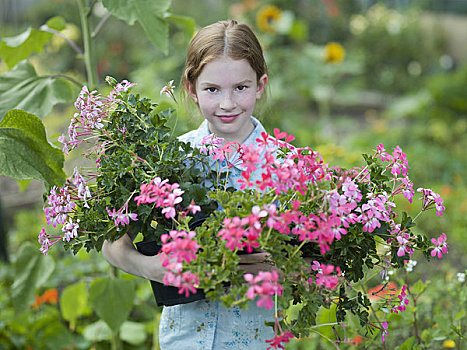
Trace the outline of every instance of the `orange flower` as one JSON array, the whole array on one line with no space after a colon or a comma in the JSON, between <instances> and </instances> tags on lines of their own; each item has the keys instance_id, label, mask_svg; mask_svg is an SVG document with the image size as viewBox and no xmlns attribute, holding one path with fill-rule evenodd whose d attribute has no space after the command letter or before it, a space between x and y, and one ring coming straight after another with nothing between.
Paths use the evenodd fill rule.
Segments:
<instances>
[{"instance_id":1,"label":"orange flower","mask_svg":"<svg viewBox=\"0 0 467 350\"><path fill-rule=\"evenodd\" d=\"M345 56L345 49L339 44L334 42L330 42L325 46L324 51L324 58L327 63L330 63L337 64L343 61Z\"/></svg>"},{"instance_id":2,"label":"orange flower","mask_svg":"<svg viewBox=\"0 0 467 350\"><path fill-rule=\"evenodd\" d=\"M368 298L371 300L378 300L381 298L392 297L396 295L398 291L398 286L392 281L386 284L381 284L374 287L368 290Z\"/></svg>"},{"instance_id":3,"label":"orange flower","mask_svg":"<svg viewBox=\"0 0 467 350\"><path fill-rule=\"evenodd\" d=\"M264 32L274 33L275 31L274 27L274 23L280 19L282 15L282 11L277 7L273 5L265 5L258 11L256 20L258 28Z\"/></svg>"},{"instance_id":4,"label":"orange flower","mask_svg":"<svg viewBox=\"0 0 467 350\"><path fill-rule=\"evenodd\" d=\"M350 345L351 345L355 346L360 344L363 340L363 337L359 335L358 335L354 337L350 340Z\"/></svg>"},{"instance_id":5,"label":"orange flower","mask_svg":"<svg viewBox=\"0 0 467 350\"><path fill-rule=\"evenodd\" d=\"M33 308L37 308L44 303L48 303L54 305L58 304L58 293L57 289L49 289L44 292L42 296L36 295L36 299L34 303L30 306Z\"/></svg>"}]
</instances>

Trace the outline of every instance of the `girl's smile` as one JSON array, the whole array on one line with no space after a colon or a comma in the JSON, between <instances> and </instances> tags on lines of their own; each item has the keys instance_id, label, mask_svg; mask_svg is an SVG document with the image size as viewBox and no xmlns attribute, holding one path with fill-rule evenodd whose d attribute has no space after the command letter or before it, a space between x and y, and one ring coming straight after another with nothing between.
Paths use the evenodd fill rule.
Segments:
<instances>
[{"instance_id":1,"label":"girl's smile","mask_svg":"<svg viewBox=\"0 0 467 350\"><path fill-rule=\"evenodd\" d=\"M207 119L210 131L223 138L228 142L235 141L242 143L247 138L254 128L250 118L253 112L256 100L260 98L263 92L268 79L266 73L257 81L256 74L247 60L234 60L227 56L223 56L210 62L205 65L196 81L196 87L189 86L189 91L190 95L198 105L203 116Z\"/></svg>"}]
</instances>

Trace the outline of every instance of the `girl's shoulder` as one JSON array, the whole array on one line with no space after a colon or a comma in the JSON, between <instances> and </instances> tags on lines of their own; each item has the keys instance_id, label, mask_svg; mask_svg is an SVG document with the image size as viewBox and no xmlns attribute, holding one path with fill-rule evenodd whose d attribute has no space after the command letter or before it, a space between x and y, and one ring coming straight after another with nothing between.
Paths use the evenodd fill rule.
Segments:
<instances>
[{"instance_id":1,"label":"girl's shoulder","mask_svg":"<svg viewBox=\"0 0 467 350\"><path fill-rule=\"evenodd\" d=\"M204 122L197 128L179 136L178 139L179 140L184 142L189 143L193 146L199 144L202 139L209 134L209 130L208 130L206 121L202 121Z\"/></svg>"}]
</instances>

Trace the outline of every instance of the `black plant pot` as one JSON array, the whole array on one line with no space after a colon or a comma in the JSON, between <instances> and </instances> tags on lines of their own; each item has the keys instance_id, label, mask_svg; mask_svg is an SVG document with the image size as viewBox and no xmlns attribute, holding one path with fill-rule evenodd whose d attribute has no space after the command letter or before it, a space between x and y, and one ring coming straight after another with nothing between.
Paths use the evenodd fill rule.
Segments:
<instances>
[{"instance_id":1,"label":"black plant pot","mask_svg":"<svg viewBox=\"0 0 467 350\"><path fill-rule=\"evenodd\" d=\"M178 287L167 286L162 283L150 280L151 286L158 306L170 306L189 303L195 301L201 300L206 298L203 290L197 289L196 294L191 294L187 297L183 294L178 294ZM153 256L158 254L161 248L157 241L150 241L146 242L140 242L136 243L136 249L145 256ZM190 229L193 229L201 225L206 219L201 213L197 219L190 223Z\"/></svg>"},{"instance_id":2,"label":"black plant pot","mask_svg":"<svg viewBox=\"0 0 467 350\"><path fill-rule=\"evenodd\" d=\"M206 299L205 295L203 291L198 289L195 294L191 294L187 297L185 297L185 294L178 294L178 287L167 286L162 283L150 280L151 286L158 306L171 306L179 304L184 304L199 300ZM150 241L146 242L140 242L136 243L136 249L144 255L149 256L154 256L160 251L161 247L156 241Z\"/></svg>"}]
</instances>

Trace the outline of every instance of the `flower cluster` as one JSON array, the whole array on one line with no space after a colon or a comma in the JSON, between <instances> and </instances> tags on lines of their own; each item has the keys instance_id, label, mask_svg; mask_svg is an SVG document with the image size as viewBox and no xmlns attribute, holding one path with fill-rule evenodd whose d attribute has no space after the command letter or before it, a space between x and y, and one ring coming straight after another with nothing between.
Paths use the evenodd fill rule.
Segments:
<instances>
[{"instance_id":1,"label":"flower cluster","mask_svg":"<svg viewBox=\"0 0 467 350\"><path fill-rule=\"evenodd\" d=\"M244 279L249 283L249 287L246 296L248 299L252 300L259 296L257 303L258 307L265 307L266 309L270 309L275 305L271 297L277 294L279 297L282 293L283 287L278 283L279 275L277 271L274 270L270 272L266 272L260 271L256 277L251 274L245 274Z\"/></svg>"},{"instance_id":2,"label":"flower cluster","mask_svg":"<svg viewBox=\"0 0 467 350\"><path fill-rule=\"evenodd\" d=\"M189 232L172 230L169 234L165 234L160 237L163 244L161 251L162 256L161 257L162 266L166 268L166 272L163 279L163 283L166 285L172 285L179 288L179 293L188 296L190 292L195 294L196 290L196 286L199 282L198 276L190 271L184 272L182 270L182 262L190 263L192 260L196 260L196 252L200 246L199 246L194 238L196 234L192 231Z\"/></svg>"},{"instance_id":3,"label":"flower cluster","mask_svg":"<svg viewBox=\"0 0 467 350\"><path fill-rule=\"evenodd\" d=\"M175 206L181 202L184 191L181 190L178 183L170 184L168 183L168 179L163 180L159 177L157 177L148 184L141 184L141 194L135 198L139 206L142 203L156 203L155 207L163 207L162 212L166 218L174 218L176 214Z\"/></svg>"}]
</instances>

